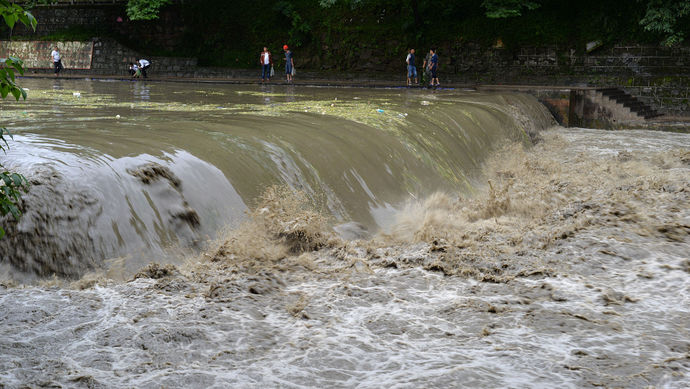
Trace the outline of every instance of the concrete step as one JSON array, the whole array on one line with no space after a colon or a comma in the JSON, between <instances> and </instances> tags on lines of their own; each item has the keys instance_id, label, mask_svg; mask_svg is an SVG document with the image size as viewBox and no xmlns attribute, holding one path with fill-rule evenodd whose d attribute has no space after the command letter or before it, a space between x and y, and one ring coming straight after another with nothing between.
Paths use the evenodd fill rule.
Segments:
<instances>
[{"instance_id":1,"label":"concrete step","mask_svg":"<svg viewBox=\"0 0 690 389\"><path fill-rule=\"evenodd\" d=\"M602 88L597 90L597 92L613 101L617 104L629 109L633 113L642 118L649 119L661 116L656 110L619 88Z\"/></svg>"}]
</instances>

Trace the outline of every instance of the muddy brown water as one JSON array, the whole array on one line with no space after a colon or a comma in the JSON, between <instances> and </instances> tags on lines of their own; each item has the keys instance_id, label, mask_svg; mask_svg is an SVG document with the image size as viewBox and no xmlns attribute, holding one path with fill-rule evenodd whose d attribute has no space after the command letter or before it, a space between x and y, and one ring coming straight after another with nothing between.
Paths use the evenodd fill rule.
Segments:
<instances>
[{"instance_id":1,"label":"muddy brown water","mask_svg":"<svg viewBox=\"0 0 690 389\"><path fill-rule=\"evenodd\" d=\"M31 179L34 185L26 200L25 217L17 224L9 222L9 239L2 242L2 260L27 273L76 277L103 264L101 259L126 257L133 270L153 259L178 257L180 249L200 248L223 227L236 225L268 185L286 185L303 192L336 223L358 222L373 232L389 225L396 208L411 197L424 197L438 190L471 191L473 180L487 154L501 142L524 139L550 124L550 117L535 100L524 95L482 95L466 92L424 92L403 90L333 89L284 87L205 86L191 84L25 80L29 100L18 103L3 102L2 117L17 137L5 162Z\"/></svg>"},{"instance_id":2,"label":"muddy brown water","mask_svg":"<svg viewBox=\"0 0 690 389\"><path fill-rule=\"evenodd\" d=\"M528 96L445 91L230 87L154 84L26 81L35 103L2 105L2 115L18 135L7 160L37 182L31 190L53 200L33 203L47 212L27 211L22 233L40 237L40 245L22 245L22 255L50 251L96 253L87 260L71 257L69 267L31 257L22 273L20 260L3 258L5 272L0 292L0 384L7 387L365 387L687 387L690 363L690 138L687 134L554 128L542 107ZM34 269L69 268L68 278L53 278ZM71 234L57 245L47 239L59 229ZM216 241L204 241L228 225ZM529 137L541 139L530 147Z\"/></svg>"}]
</instances>

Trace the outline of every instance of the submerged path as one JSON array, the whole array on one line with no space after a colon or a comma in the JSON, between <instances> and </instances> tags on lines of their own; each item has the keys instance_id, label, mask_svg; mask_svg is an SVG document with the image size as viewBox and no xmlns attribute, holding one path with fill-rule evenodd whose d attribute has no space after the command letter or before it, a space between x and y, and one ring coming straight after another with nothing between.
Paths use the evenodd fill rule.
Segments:
<instances>
[{"instance_id":1,"label":"submerged path","mask_svg":"<svg viewBox=\"0 0 690 389\"><path fill-rule=\"evenodd\" d=\"M404 89L457 90L491 92L519 92L533 94L550 109L561 125L566 126L608 128L607 125L597 126L597 120L589 121L580 125L568 123L568 117L572 117L568 107L573 103L569 101L568 94L573 91L582 94L597 91L600 87L566 85L489 84L463 83L454 82L442 83L440 87L431 87L421 84L407 86L404 78L396 80L390 79L377 79L369 75L365 75L361 78L353 79L351 74L343 75L343 79L337 79L326 77L316 77L311 74L303 78L297 78L293 83L288 83L282 78L269 82L264 85L279 86L290 85L312 87L378 88L385 89ZM258 77L248 77L244 76L231 78L169 77L154 76L144 79L134 79L126 75L110 75L82 74L63 74L57 79L78 80L114 80L126 82L163 82L209 84L218 85L224 84L249 85L259 85L263 84ZM682 115L675 114L671 115L666 114L649 119L629 120L624 117L614 118L615 128L630 128L673 131L678 132L688 132L690 127L690 114ZM51 79L55 78L52 73L32 73L19 78L28 78Z\"/></svg>"},{"instance_id":2,"label":"submerged path","mask_svg":"<svg viewBox=\"0 0 690 389\"><path fill-rule=\"evenodd\" d=\"M135 79L125 75L72 74L66 74L57 78L62 79L115 80L137 82L176 82L222 84L261 84L260 77L254 77L214 78L156 76L155 73L152 77ZM270 85L290 85L334 87L334 86L380 88L408 88L404 79L396 80L389 80L369 78L352 79L348 78L339 79L323 77L311 77L305 78L298 78L292 83L288 83L282 78L265 84ZM516 85L502 84L492 85L484 84L451 82L441 84L440 88L445 89L501 90L521 90L525 91L539 89L549 90L553 89L574 90L594 90L596 87L578 86L548 85ZM44 78L51 79L55 78L52 73L37 73L22 76L25 78ZM428 85L419 84L411 86L411 88L428 88Z\"/></svg>"}]
</instances>

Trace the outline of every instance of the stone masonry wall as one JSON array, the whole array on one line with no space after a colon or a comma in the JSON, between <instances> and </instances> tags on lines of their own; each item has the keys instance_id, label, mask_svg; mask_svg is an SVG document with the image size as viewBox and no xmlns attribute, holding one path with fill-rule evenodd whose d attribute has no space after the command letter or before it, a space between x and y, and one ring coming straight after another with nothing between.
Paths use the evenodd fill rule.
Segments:
<instances>
[{"instance_id":1,"label":"stone masonry wall","mask_svg":"<svg viewBox=\"0 0 690 389\"><path fill-rule=\"evenodd\" d=\"M118 15L124 18L125 12L123 6L67 6L49 7L39 6L30 10L38 22L35 33L21 24L17 24L12 35L25 36L42 36L58 32L67 28L77 26L87 28L115 28Z\"/></svg>"},{"instance_id":2,"label":"stone masonry wall","mask_svg":"<svg viewBox=\"0 0 690 389\"><path fill-rule=\"evenodd\" d=\"M458 47L445 47L450 54L443 57L444 52L440 49L438 55L442 57L441 78L471 84L517 84L619 87L666 114L686 116L690 114L690 47L665 48L661 47L622 45L587 53L570 50L564 51L554 47L533 48L529 47L512 50L493 48L483 48L477 45L468 44Z\"/></svg>"},{"instance_id":3,"label":"stone masonry wall","mask_svg":"<svg viewBox=\"0 0 690 389\"><path fill-rule=\"evenodd\" d=\"M152 57L132 50L111 39L93 38L93 53L90 68L84 69L76 69L69 66L69 54L63 52L63 61L66 74L91 74L115 76L128 76L128 63L133 63L142 58L148 59L151 63L150 72L160 76L187 77L194 77L197 70L197 60L193 58L165 57ZM51 67L27 69L29 73L49 73L53 71ZM52 42L60 47L65 45L61 42Z\"/></svg>"}]
</instances>

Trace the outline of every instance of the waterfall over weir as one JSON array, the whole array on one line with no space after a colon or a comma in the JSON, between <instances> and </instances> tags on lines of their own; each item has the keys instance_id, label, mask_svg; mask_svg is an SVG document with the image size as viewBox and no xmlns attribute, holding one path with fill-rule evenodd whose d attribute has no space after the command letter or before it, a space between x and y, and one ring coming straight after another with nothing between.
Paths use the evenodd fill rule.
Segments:
<instances>
[{"instance_id":1,"label":"waterfall over weir","mask_svg":"<svg viewBox=\"0 0 690 389\"><path fill-rule=\"evenodd\" d=\"M482 94L474 92L451 91L235 86L52 80L24 80L30 94L26 102L3 103L1 116L16 136L3 163L26 176L33 185L24 199L24 215L18 223L6 216L2 221L9 235L0 242L1 263L28 275L77 277L111 258L124 257L135 268L152 260L160 261L182 249L200 248L222 228L236 226L268 185L286 185L305 194L335 225L354 221L373 231L389 226L393 213L411 199L421 198L438 191L469 194L479 178L479 169L490 152L506 142L528 141L553 122L547 110L531 96L519 94Z\"/></svg>"}]
</instances>

